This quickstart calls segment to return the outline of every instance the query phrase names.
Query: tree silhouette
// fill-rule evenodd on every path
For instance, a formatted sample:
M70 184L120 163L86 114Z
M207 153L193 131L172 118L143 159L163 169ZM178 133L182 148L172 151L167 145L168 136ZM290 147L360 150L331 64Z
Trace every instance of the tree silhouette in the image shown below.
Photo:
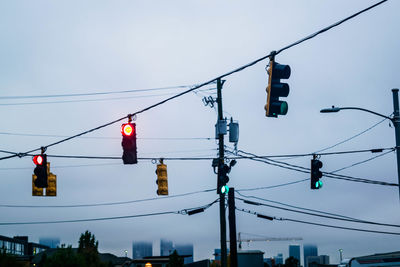
M182 267L184 266L184 262L183 258L179 257L179 256L176 250L174 250L174 251L169 257L169 262L167 266L170 267Z
M300 265L299 266L299 261L298 259L293 257L294 256L291 256L285 260L285 262L284 266L287 267L299 267Z

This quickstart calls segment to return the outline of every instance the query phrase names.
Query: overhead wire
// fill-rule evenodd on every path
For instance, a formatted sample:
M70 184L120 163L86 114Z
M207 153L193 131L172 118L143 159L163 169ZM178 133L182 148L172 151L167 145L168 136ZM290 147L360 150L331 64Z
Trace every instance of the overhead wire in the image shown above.
M280 218L268 216L252 211L244 209L241 209L236 207L236 210L241 211L241 212L250 214L255 215L258 217L264 218L268 218L269 220L288 221L306 224L314 225L324 227L333 228L337 229L348 230L364 232L382 234L396 235L400 235L400 233L394 232L382 231L372 230L357 228L350 227L346 227L335 225L331 225L319 223L305 221L303 220L299 220L287 218Z
M0 204L0 207L5 208L74 208L91 207L108 206L123 205L142 202L155 201L168 199L177 198L185 196L215 191L215 189L208 189L206 190L202 190L179 194L160 197L149 198L132 200L126 201L108 202L100 203L76 204L62 205L26 205L4 204Z
M199 207L170 211L150 213L130 215L120 216L107 217L93 218L82 219L66 220L47 221L25 222L0 222L1 227L2 226L11 225L27 225L48 224L71 223L83 222L96 221L103 221L114 220L127 219L143 217L155 216L171 214L187 215L188 211L196 209L203 208L204 210L207 209L217 202L217 200L215 200L209 204Z
M62 94L40 95L36 95L14 96L0 96L0 100L7 99L21 99L42 98L54 98L67 97L88 96L106 95L115 94L123 94L128 93L145 92L154 91L167 90L185 88L189 88L194 86L196 85L181 85L177 86L161 87L156 88L138 89L126 90L114 91L98 92L84 93L66 94Z
M254 157L248 157L241 155L242 157L250 159L250 160L262 162L269 165L276 166L282 168L288 169L299 172L306 173L310 173L310 168L308 168L296 165L270 159L264 158L261 159L260 157L252 153L246 152L242 150L238 150L238 152L245 154L251 155ZM382 181L360 178L346 175L342 175L330 172L322 172L322 173L325 177L342 180L365 183L381 185L398 187L399 185L395 183L390 183Z
M220 79L241 71L258 63L268 58L273 55L276 55L307 40L309 40L315 37L320 34L340 25L341 24L369 10L382 4L388 0L384 0L375 4L341 20L310 35L276 51L274 51L245 65L200 84L192 87L189 89L179 93L147 107L128 115L107 123L61 140L36 149L31 150L20 154L25 154L40 150L43 148L46 149L48 148L86 134L100 129L106 127L115 123L134 116L142 113L184 95L207 85L215 82ZM16 157L14 156L9 156L9 158ZM3 157L0 160L7 159Z
M366 220L357 219L350 217L331 213L315 210L308 209L294 206L283 203L280 203L276 201L270 201L269 199L269 202L278 203L281 205L287 206L295 208L295 209L285 208L285 207L274 206L274 205L257 202L249 201L245 199L236 197L238 198L234 198L243 201L245 204L265 206L268 207L287 211L311 216L324 218L344 221L356 223L361 223L375 225L383 226L394 227L400 228L400 225L383 223L370 221ZM294 210L298 208L300 210Z

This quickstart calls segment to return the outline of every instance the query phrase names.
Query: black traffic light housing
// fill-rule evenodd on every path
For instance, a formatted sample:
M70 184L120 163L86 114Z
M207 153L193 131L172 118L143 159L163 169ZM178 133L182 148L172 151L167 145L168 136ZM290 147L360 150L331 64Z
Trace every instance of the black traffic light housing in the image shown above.
M123 149L123 153L122 157L124 165L125 164L137 164L137 154L136 133L136 125L135 123L127 122L129 123L122 124L121 129L122 136L122 140L121 144Z
M226 185L229 181L228 173L230 173L232 167L236 164L236 160L232 160L229 165L229 167L227 164L223 164L223 163L219 166L218 171L217 191L218 194L227 194L229 190L229 189Z
M48 186L48 180L47 161L47 155L45 154L41 154L39 155L35 155L33 158L33 162L34 162L36 166L34 170L34 174L35 174L37 178L34 181L35 186L39 188L47 188Z
M320 177L321 179L323 175L321 171L320 172L320 168L322 168L323 164L320 160L314 158L314 159L311 160L311 189L320 189L322 186L322 182L320 181Z
M267 103L265 107L267 117L278 117L278 115L286 115L288 110L288 105L286 101L280 101L278 97L287 97L289 94L289 85L286 83L281 83L279 79L288 79L291 74L291 69L289 65L285 65L275 62L275 50L271 54L269 66L268 71L269 78L268 85L266 89L267 93Z

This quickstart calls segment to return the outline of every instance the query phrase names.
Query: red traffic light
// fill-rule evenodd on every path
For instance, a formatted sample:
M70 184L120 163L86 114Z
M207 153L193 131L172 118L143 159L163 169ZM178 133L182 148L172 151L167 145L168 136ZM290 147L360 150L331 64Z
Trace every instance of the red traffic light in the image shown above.
M121 132L123 136L129 136L133 135L134 131L134 125L130 123L125 123L127 124L122 124L121 128Z
M42 155L37 155L33 157L33 161L35 165L42 165L44 161L44 159Z

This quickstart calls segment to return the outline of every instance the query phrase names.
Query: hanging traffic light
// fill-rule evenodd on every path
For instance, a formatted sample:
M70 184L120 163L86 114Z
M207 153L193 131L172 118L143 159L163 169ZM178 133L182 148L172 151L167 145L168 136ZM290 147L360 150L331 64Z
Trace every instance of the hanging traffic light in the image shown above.
M314 158L314 159L311 160L311 189L320 189L322 186L322 181L320 181L320 177L321 179L323 175L321 171L320 172L320 168L322 168L323 164L320 160Z
M160 159L160 163L158 165L157 163L157 168L155 172L156 172L157 176L156 184L158 185L157 195L168 195L168 184L167 169L167 165L163 163L163 159Z
M129 123L122 124L121 129L122 137L123 137L121 145L122 145L123 149L123 154L122 158L124 164L136 164L137 162L137 155L136 134L136 125L135 123L127 122Z
M40 188L47 188L48 186L48 179L47 162L47 158L46 154L39 154L41 155L36 155L33 157L33 161L36 166L34 170L34 174L37 178L33 180L35 187Z
M286 115L288 110L288 105L286 101L280 101L278 97L287 97L289 93L289 85L286 83L281 83L279 79L288 79L291 73L291 69L289 65L283 65L275 62L275 50L271 54L269 66L268 71L269 78L268 85L266 89L267 93L267 103L265 107L267 117L278 117L278 115Z

